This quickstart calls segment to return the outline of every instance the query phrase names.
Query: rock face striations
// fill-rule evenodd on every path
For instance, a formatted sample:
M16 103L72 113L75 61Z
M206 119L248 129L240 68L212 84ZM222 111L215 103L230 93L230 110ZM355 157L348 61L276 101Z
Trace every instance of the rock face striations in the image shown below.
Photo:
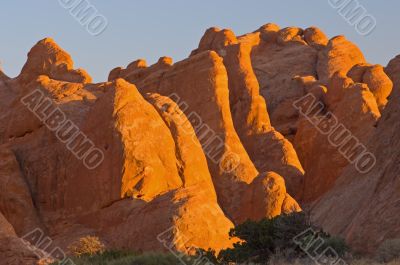
M231 246L236 240L229 237L229 229L249 219L258 220L305 209L311 210L312 218L330 232L344 236L355 248L372 252L385 239L400 236L398 216L392 214L399 211L398 144L400 73L400 58L396 58L385 68L367 63L358 47L340 35L329 40L318 28L280 28L274 24L267 24L252 33L237 36L229 29L210 28L205 33L198 46L187 59L174 64L171 58L163 57L154 65L149 66L141 59L111 71L107 82L95 84L83 69L74 69L72 58L50 38L39 41L29 52L27 61L18 77L11 79L0 71L0 249L0 257L15 257L3 264L35 264L39 259L23 238L29 232L39 230L53 239L53 244L64 249L73 241L85 235L97 235L111 248L142 250L166 250L165 246L187 253L197 248L220 250ZM364 170L371 161L375 164L368 170Z

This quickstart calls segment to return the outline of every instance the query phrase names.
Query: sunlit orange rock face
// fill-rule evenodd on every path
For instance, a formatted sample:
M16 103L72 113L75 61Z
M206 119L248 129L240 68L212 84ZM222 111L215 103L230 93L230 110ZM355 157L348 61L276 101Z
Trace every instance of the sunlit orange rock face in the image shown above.
M233 224L220 208L205 156L190 124L170 98L158 99L154 96L144 99L135 86L121 79L106 83L92 84L69 75L73 71L67 67L54 79L40 70L35 78L23 70L20 76L3 84L1 91L4 100L1 133L1 142L5 149L2 162L7 165L1 169L1 180L6 182L6 190L1 193L0 209L22 236L35 227L43 228L62 247L66 247L72 240L87 233L96 233L112 247L121 247L144 250L165 250L163 243L158 241L157 235L173 227L175 232L167 237L168 243L182 251L194 247L219 249L229 247L232 243L228 234ZM36 118L21 101L21 97L28 95L36 89L46 95L104 154L104 161L94 169L90 169L77 159L55 135ZM53 42L46 52L51 54L36 55L37 46L50 45L46 40L38 43L30 52L29 57L40 58L59 58L56 64L63 65L63 60L71 66L68 55ZM177 245L184 236L188 241L183 245ZM170 110L164 109L165 104L171 104ZM77 139L75 144L83 144Z
M129 69L121 70L121 77L132 83L136 84L142 93L154 93L173 98L180 106L193 126L196 135L207 158L208 165L215 187L219 203L227 216L236 224L252 218L249 203L244 194L252 193L252 185L260 173L251 159L235 128L230 103L230 88L228 80L228 73L223 60L215 51L205 50L173 65L165 58L161 58L156 64L149 67L137 67ZM281 213L283 203L276 203L278 213ZM270 206L264 205L264 212L271 211ZM297 203L293 201L293 209L299 209ZM267 114L264 103L264 110L263 114L267 119Z
M15 243L0 244L0 252L11 253L28 264L38 262L30 252L18 247L24 234L38 227L55 240L54 244L65 249L73 240L86 235L97 235L111 248L167 251L166 245L183 252L198 248L220 250L231 246L236 239L229 237L229 229L249 219L258 220L311 208L314 220L330 232L344 236L354 247L371 252L386 238L399 234L396 215L390 214L400 210L396 202L399 198L396 135L400 65L398 57L386 68L367 63L358 47L341 36L330 39L316 26L305 29L291 27L280 29L276 24L266 24L254 32L240 36L228 29L211 28L206 31L197 48L185 60L175 63L168 56L149 66L142 58L131 63L125 68L119 66L110 72L108 82L94 84L86 71L74 68L72 58L50 38L39 41L28 54L28 59L19 76L11 79L0 71L0 241ZM370 172L360 173L344 155L340 147L351 157L359 155L349 140L348 145L334 144L321 130L334 117L359 142L377 157L377 164ZM61 112L80 134L68 142L71 132L58 135L50 116L41 121L34 113L49 114L49 109ZM83 152L89 140L105 158L95 167L91 167ZM321 109L312 109L305 117L297 105L309 94ZM379 234L380 224L385 224L384 234Z
M235 128L240 138L252 161L259 172L274 171L284 176L289 193L300 199L304 171L299 161L291 143L272 127L271 124L265 100L260 94L260 87L252 66L251 55L252 49L261 42L259 32L248 34L237 38L233 32L229 30L221 30L213 28L206 32L200 43L199 48L192 52L192 56L204 50L213 50L219 53L222 58L228 75L229 97L230 107Z

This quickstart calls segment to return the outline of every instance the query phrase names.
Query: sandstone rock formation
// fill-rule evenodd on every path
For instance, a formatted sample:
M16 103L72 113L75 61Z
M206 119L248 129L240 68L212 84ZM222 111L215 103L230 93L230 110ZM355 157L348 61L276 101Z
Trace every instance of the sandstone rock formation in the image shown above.
M319 52L318 57L317 72L319 80L325 82L329 80L337 71L348 72L354 65L366 62L364 57L362 53L357 46L350 42L343 36L337 36L330 40L325 48Z
M253 150L267 150L260 147L260 143L273 147L269 150L272 154L278 152L278 163L270 158L270 165L258 168L265 171L270 167L270 171L274 169L281 174L291 172L292 175L286 174L287 178L297 185L301 185L302 170L294 151L290 149L291 145L287 142L276 132L268 133L271 131L264 101L258 94L257 81L253 77L254 93L251 87L246 87L247 77L240 77L237 84L228 82L229 71L232 74L240 69L225 68L225 61L213 51L202 51L201 48L207 46L207 38L218 47L223 47L221 43L228 43L235 42L235 37L233 33L227 30L220 32L216 29L211 29L206 32L216 32L222 35L217 37L209 37L207 33L200 42L199 49L188 59L173 65L166 65L163 58L157 63L147 68L130 68L120 70L121 77L138 86L142 93L153 92L173 98L184 111L192 125L207 157L210 170L216 188L218 199L227 216L237 224L251 217L247 213L246 204L241 203L244 199L243 194L251 191L251 184L259 174L247 152L250 141L241 140L240 136L252 131L256 132L255 138L260 134L268 134L259 138L269 139L269 143L262 139L258 140L259 145L254 144ZM244 112L231 110L232 97L243 98ZM235 122L239 122L248 121L243 131L237 130L234 126ZM246 61L232 61L231 66L246 67ZM300 168L296 170L290 167L291 155L293 155L294 164ZM286 165L286 171L279 172L279 167L284 168ZM200 95L194 96L192 91L198 91ZM115 78L113 70L109 76ZM294 185L287 185L295 191ZM251 65L247 65L247 69L251 71ZM278 202L279 213L281 207ZM286 144L289 150L284 149ZM296 210L299 206L293 206ZM267 160L262 157L261 161ZM295 177L299 178L297 183Z
M143 250L166 250L166 245L181 251L189 251L195 247L219 249L229 247L235 240L229 238L229 231L234 225L250 218L257 219L300 210L299 204L287 193L283 177L275 174L273 178L260 175L250 159L235 130L230 109L227 73L220 57L215 53L208 51L174 65L169 57L162 57L155 66L146 67L143 59L133 63L126 69L113 70L108 83L90 84L91 78L82 70L74 70L71 57L49 38L36 43L28 55L28 60L17 78L3 80L0 87L1 103L0 149L2 158L1 179L4 188L0 195L0 209L20 236L39 227L53 239L55 245L65 248L77 238L89 234L96 234L110 247ZM88 156L95 148L101 160L97 167L91 167ZM201 91L202 97L194 97L190 91ZM247 212L248 202L258 208ZM180 102L174 95L183 95ZM140 87L140 92L133 83Z
M152 94L150 93L146 95L146 99L153 105L165 122L171 132L172 137L174 138L177 160L179 174L181 177L183 186L188 187L195 185L205 185L204 189L209 192L208 196L216 199L216 196L212 178L208 169L206 158L202 150L201 145L190 122L176 103L168 97L162 96L158 94Z
M351 159L360 156L363 150L360 143L365 144L369 141L369 137L375 129L375 125L380 116L376 100L366 84L356 84L344 75L338 73L333 76L323 97L321 102L325 102L325 106L319 101L323 110L319 113L312 114L313 124L306 116L299 121L298 130L295 139L295 146L301 160L306 170L304 185L304 193L303 202L313 202L326 192L331 189L344 168L349 164ZM342 129L335 130L333 126L325 132L321 133L323 125L327 123L334 121ZM315 154L318 154L318 162L316 162ZM319 123L321 127L314 126Z
M298 76L302 77L307 76L311 76L316 77L316 67L318 55L318 50L307 44L303 39L303 30L296 28L288 28L280 30L278 26L265 25L262 30L269 32L270 36L275 36L263 40L259 45L254 47L251 54L252 65L260 86L260 92L266 99L271 120L273 126L286 137L292 140L296 132L297 113L292 107L292 102L298 98L304 95L304 89L301 87L298 88L294 86L294 78Z
M40 265L42 261L36 253L32 249L34 248L28 242L18 237L15 232L12 226L0 212L0 264L9 265L18 265L22 264L27 265Z
M170 57L161 57L158 62L150 66L142 59L130 63L126 68L118 67L110 71L108 82L93 84L90 76L82 69L74 69L70 55L49 38L39 41L29 53L27 61L18 77L11 79L0 71L0 256L16 264L22 260L32 265L39 260L20 238L38 227L54 240L53 244L64 249L77 238L88 235L97 235L111 248L132 249L141 251L173 249L190 253L195 247L218 250L231 246L235 239L229 237L228 232L233 226L249 219L258 220L311 208L312 218L330 232L344 236L356 249L372 252L383 239L399 236L398 219L392 214L398 210L398 187L397 168L400 56L393 60L387 68L367 63L358 47L341 36L329 39L316 27L307 28L289 27L281 29L276 24L267 24L252 33L237 36L229 29L210 28L205 33L198 46L187 59L174 64ZM376 166L364 173L357 165L365 151L377 157Z
M237 39L234 33L228 29L220 30L216 28L212 28L207 30L200 43L198 49L192 52L192 56L205 50L213 50L219 53L222 58L228 74L229 95L230 107L235 128L252 161L260 173L261 172L274 171L284 176L289 193L298 198L300 197L304 171L290 142L272 127L270 121L265 101L259 92L259 84L252 67L251 54L253 47L260 43L260 33L255 33L242 36Z
M2 82L10 79L7 75L6 76L0 68L0 82Z
M37 212L33 204L30 190L21 173L21 171L15 156L11 150L3 148L0 151L0 211L11 224L16 232L23 235L31 231L36 228L41 227Z
M36 78L40 75L46 75L52 79L61 80L78 83L91 83L91 77L82 69L73 70L73 62L71 57L55 43L53 39L49 38L46 38L37 43L31 50L28 55L28 59L21 72L20 81L24 82L28 82Z
M393 84L389 77L386 75L382 66L378 65L358 64L353 67L349 72L348 75L352 78L354 82L363 83L367 84L369 88L374 95L376 99L378 107L382 110L387 103L387 97L392 93Z
M374 133L367 145L368 149L376 156L377 160L375 167L367 174L360 174L353 166L348 166L335 184L334 188L325 194L314 207L312 211L315 220L320 223L330 232L344 236L356 250L363 252L367 251L374 252L385 239L400 237L399 217L398 213L400 209L399 200L400 193L399 164L399 143L400 95L400 57L397 57L390 62L385 71L394 82L394 90L386 107L383 111L382 116Z
M57 81L39 70L36 77L24 70L18 78L8 81L1 87L4 122L0 131L2 148L10 148L2 151L3 164L1 176L7 184L1 194L1 210L14 221L20 235L29 230L42 225L59 246L65 247L77 237L90 233L96 233L112 246L122 246L145 250L166 249L157 239L157 235L172 227L181 233L168 238L168 244L178 243L180 234L190 239L186 246L175 246L182 251L192 246L220 249L232 244L227 234L233 225L219 207L205 157L200 147L193 144L189 133L182 141L182 131L170 129L155 108L140 95L135 86L121 79L109 83L87 84L85 80L76 81L60 70ZM90 169L77 158L84 157L88 138L104 155L104 160L96 169ZM45 120L46 126L30 111L29 106L43 114L49 114L55 109L61 110L69 120L57 128L49 115ZM109 234L110 228L107 221L111 218L116 218L115 222L121 226L132 227L130 231L120 230L119 234ZM46 58L54 55L36 53L45 41L41 41L30 52L29 57ZM125 205L121 212L110 217L103 213L119 207L119 203ZM81 133L71 138L72 131L62 128L72 124L77 126ZM47 47L46 52L64 53L55 43L51 43L54 47ZM203 230L208 230L207 236L191 238ZM68 55L57 54L54 58L69 59ZM208 220L192 218L193 216L207 216ZM34 223L36 212L42 222ZM105 230L95 228L107 222ZM85 216L97 216L88 220ZM147 234L148 240L140 240ZM76 71L66 68L67 73ZM57 67L50 63L49 68ZM48 106L46 98L51 99ZM122 234L126 235L125 239L121 239ZM13 155L18 159L19 167ZM201 200L201 205L194 207ZM55 60L54 65L61 64ZM185 149L190 147L190 153Z
M387 98L391 91L391 82L381 67L368 65L368 73L363 73L361 79L346 79L347 72L350 78L356 66L366 64L364 57L358 47L340 35L329 40L322 31L315 27L304 29L293 27L281 29L275 24L266 24L257 31L260 35L260 41L251 43L251 62L260 87L260 91L266 100L271 124L273 128L282 134L294 144L298 156L305 173L300 190L291 191L290 173L283 173L276 168L266 169L275 171L287 178L289 193L295 195L298 200L305 202L312 202L331 188L343 169L349 163L338 150L329 143L327 135L323 135L294 107L294 103L306 95L310 93L322 104L322 110L315 118L322 118L328 113L334 115L338 122L351 131L353 136L363 143L367 142L379 117L387 102ZM262 164L268 166L268 161L280 156L276 153ZM347 152L351 152L354 146L349 144L343 148ZM239 74L234 74L236 85ZM269 152L276 149L268 148ZM257 155L258 160L263 156ZM247 142L241 138L244 144ZM255 146L261 146L260 142ZM292 165L298 164L292 161Z

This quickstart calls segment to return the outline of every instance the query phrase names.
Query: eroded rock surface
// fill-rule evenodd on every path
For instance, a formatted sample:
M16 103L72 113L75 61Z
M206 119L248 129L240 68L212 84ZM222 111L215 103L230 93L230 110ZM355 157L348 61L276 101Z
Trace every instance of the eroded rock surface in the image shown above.
M400 61L398 56L390 62L385 71L394 82L394 90L373 135L367 145L368 149L378 158L376 164L371 171L363 175L350 165L343 172L332 190L325 194L313 209L314 219L321 224L330 232L343 236L356 250L374 252L385 239L398 238L400 234L398 213L400 209L398 202L400 194L399 163L399 131L400 105L399 98L400 84L399 80L400 68Z
M2 214L0 211L0 264L5 265L18 265L22 264L27 265L40 265L40 259L38 255L33 251L32 252L33 247L27 242L17 236L15 232L13 227Z
M362 53L358 47L354 44L349 41L343 36L336 36L330 40L325 48L319 52L318 57L317 73L320 80L325 82L329 80L337 71L348 72L354 65L364 63L366 62L364 57Z
M186 60L175 63L168 57L161 57L158 62L150 66L142 59L133 62L125 68L117 67L110 72L108 82L93 84L90 76L83 69L74 69L70 55L49 38L39 41L29 53L27 61L18 77L11 79L0 71L0 256L12 263L35 264L38 259L19 237L38 227L55 240L54 244L64 249L77 238L88 235L97 235L110 247L143 251L166 250L166 245L185 253L197 248L221 250L236 241L227 235L232 227L249 219L258 220L301 210L301 206L312 210L312 218L330 232L344 236L355 249L372 252L383 239L399 236L398 219L393 213L398 211L398 121L400 61L398 56L385 68L367 63L358 47L341 36L330 39L318 28L280 27L274 24L266 24L254 32L238 36L229 29L210 28L205 33L198 46ZM365 150L377 157L376 165L368 172L357 171L355 164ZM308 110L305 101L310 98L319 107ZM332 135L333 122L346 130Z
M207 30L200 43L199 48L192 52L193 55L207 49L216 51L223 58L223 62L228 74L229 97L230 107L235 128L252 161L259 172L274 171L284 176L289 193L298 198L302 195L300 193L303 182L303 175L304 171L290 142L272 127L264 98L260 94L260 87L252 66L251 54L254 47L260 44L260 35L258 32L242 36L237 39L235 35L232 31L226 29L222 30L212 28Z
M258 83L252 71L250 60L250 53L252 42L257 42L254 36L247 38L246 44L236 46L237 39L232 31L210 28L202 39L198 49L193 52L190 58L172 65L164 66L159 62L147 68L129 70L129 66L121 71L122 77L126 77L128 81L137 84L142 93L155 92L172 98L181 107L191 123L207 157L208 164L220 204L229 218L237 224L251 217L243 203L243 194L251 192L251 184L261 171L274 170L282 174L286 172L285 179L293 180L291 184L301 184L302 170L294 151L290 154L291 145L281 136L271 128L264 100L258 93ZM277 152L283 159L271 160L265 167L263 161L268 159L267 151L259 146L265 145L271 147L270 153ZM284 159L292 154L297 167L285 164L291 159ZM244 139L245 135L252 132L255 134L252 141ZM262 154L258 161L251 156L254 152ZM227 56L221 58L213 49ZM231 78L240 73L235 82ZM286 143L288 151L283 149ZM295 191L294 185L288 185ZM237 55L244 56L237 59ZM252 151L249 145L253 145Z
M296 135L294 144L301 160L306 170L304 181L304 193L303 202L310 202L314 201L332 188L336 180L341 174L344 168L357 158L363 154L363 146L369 141L371 134L375 131L375 126L381 114L380 114L376 100L367 85L359 83L353 83L351 79L337 73L331 80L322 99L313 101L313 106L317 108L314 112L306 115L299 121L298 130ZM307 113L307 107L302 111Z
M59 76L57 66L65 62L71 66L70 57L53 42L49 43L45 40L38 43L29 54L27 66L36 60L50 57L46 69L24 70L19 77L5 82L1 87L4 124L1 128L2 158L1 178L3 182L0 207L21 235L39 226L61 246L65 248L78 237L93 233L98 235L112 246L130 247L134 249L165 250L165 246L157 239L157 235L172 227L176 234L167 238L168 244L178 244L180 235L189 238L190 242L183 246L174 246L183 252L194 246L218 249L229 247L232 243L228 234L233 225L218 205L215 190L201 146L193 141L198 139L178 126L185 120L190 130L194 131L184 115L178 120L169 114L175 125L167 123L168 118L159 105L153 105L144 99L135 86L121 79L106 83L92 84L68 76L76 71L67 67L67 76ZM85 158L89 140L105 157L97 167L91 168ZM58 124L48 115L57 109L62 112L69 123ZM109 220L130 228L131 232L121 229L118 234L110 234ZM122 212L112 216L113 220L106 214L110 209L117 209ZM129 210L124 218L124 209L117 208L120 202ZM121 234L136 236L138 240L127 237L121 238ZM203 236L196 236L201 231L209 231ZM140 240L147 233L148 241ZM63 125L71 130L62 131ZM76 137L70 137L72 132L77 133ZM149 211L148 218L142 211ZM193 219L193 215L205 218ZM107 223L103 230L99 225ZM200 200L203 207L197 207ZM35 219L38 213L40 222ZM86 219L89 215L95 218Z

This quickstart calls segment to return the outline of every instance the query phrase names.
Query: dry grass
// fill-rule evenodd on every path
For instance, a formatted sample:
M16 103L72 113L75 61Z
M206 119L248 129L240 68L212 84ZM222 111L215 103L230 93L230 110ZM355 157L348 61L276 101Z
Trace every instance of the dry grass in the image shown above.
M318 265L318 263L316 263L310 260L298 260L291 262L281 260L277 259L273 259L267 264L270 265ZM389 265L400 265L400 260L394 261L387 263L380 263L376 261L365 259L358 259L360 260L355 260L351 262L348 262L347 265L384 265L382 264Z
M380 262L364 259L362 260L358 260L354 261L348 265L380 265L384 264L389 265L400 265L400 260L394 261L387 263L378 263Z
M400 260L400 239L392 239L384 241L378 249L377 254L377 259L380 261L386 262L394 260Z

